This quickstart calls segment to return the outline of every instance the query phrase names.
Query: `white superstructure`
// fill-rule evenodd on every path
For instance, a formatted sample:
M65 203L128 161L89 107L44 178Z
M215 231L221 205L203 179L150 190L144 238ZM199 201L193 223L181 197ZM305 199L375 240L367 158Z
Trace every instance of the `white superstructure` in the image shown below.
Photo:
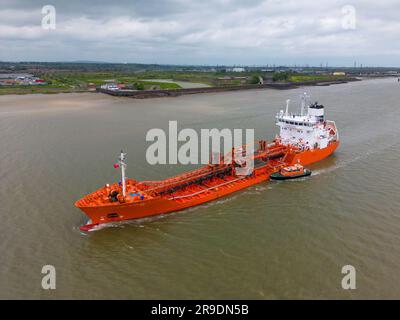
M317 148L321 149L326 148L331 141L339 140L337 129L334 122L325 120L324 110L324 106L317 103L311 104L307 104L307 96L305 93L302 98L301 109L300 113L297 114L289 112L289 106L290 100L287 101L286 111L281 110L276 117L276 123L280 128L280 132L279 137L281 144L295 146L303 149L308 149L312 150Z

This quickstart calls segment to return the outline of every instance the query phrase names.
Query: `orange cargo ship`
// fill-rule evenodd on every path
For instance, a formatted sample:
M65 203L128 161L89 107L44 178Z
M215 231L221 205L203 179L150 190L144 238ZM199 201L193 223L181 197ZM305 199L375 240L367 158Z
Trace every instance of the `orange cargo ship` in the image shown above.
M306 106L306 100L304 96L300 114L289 113L289 99L285 111L281 110L276 117L276 123L280 128L280 134L270 143L259 141L253 153L249 155L254 162L254 167L250 175L237 175L237 169L243 162L234 160L246 152L246 146L233 149L230 157L226 157L220 164L209 164L193 171L160 181L144 181L140 182L125 178L125 155L122 151L118 162L122 172L121 183L107 185L77 201L75 205L83 211L90 219L86 225L81 226L81 230L88 231L102 224L157 215L177 211L211 201L256 184L269 180L271 174L278 172L285 167L297 164L307 165L320 161L333 153L339 145L339 135L334 122L325 120L324 107L316 103Z

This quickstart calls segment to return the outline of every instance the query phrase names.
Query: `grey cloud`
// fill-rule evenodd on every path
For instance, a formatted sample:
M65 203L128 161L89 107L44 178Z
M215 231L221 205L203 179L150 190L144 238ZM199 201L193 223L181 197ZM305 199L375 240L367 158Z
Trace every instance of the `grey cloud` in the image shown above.
M343 15L341 8L350 2L346 0L327 1L303 0L256 0L250 1L228 0L206 0L200 1L178 0L154 1L137 0L107 1L69 1L53 0L46 3L42 1L0 0L0 60L98 60L155 63L216 64L226 63L234 64L309 63L318 64L327 60L338 63L352 64L355 59L371 65L396 64L400 53L400 24L396 16L400 8L400 2L396 0L385 0L378 3L373 0L354 0L350 3L357 9L357 30L345 30L342 26ZM43 30L40 26L40 9L45 4L53 4L57 11L57 29L53 31Z

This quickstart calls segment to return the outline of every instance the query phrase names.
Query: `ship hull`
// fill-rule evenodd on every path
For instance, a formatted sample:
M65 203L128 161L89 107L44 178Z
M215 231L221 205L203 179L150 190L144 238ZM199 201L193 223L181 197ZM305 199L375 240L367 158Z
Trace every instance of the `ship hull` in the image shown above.
M221 188L212 193L203 197L182 203L173 199L157 198L143 201L139 203L129 204L124 204L96 207L79 207L90 219L91 223L80 229L86 231L99 224L114 222L125 220L141 219L142 218L164 214L182 210L212 201L251 186L260 183L269 179L269 175L264 174L256 177L248 178L244 179L240 182L234 183L228 188ZM117 214L118 218L109 218L109 215L114 213Z
M90 219L90 223L81 227L81 230L88 231L98 225L120 221L137 219L169 213L181 210L215 200L220 198L270 179L270 175L279 171L281 167L299 163L303 165L308 165L322 160L332 154L339 145L339 141L335 141L329 144L327 148L315 150L308 150L300 152L288 153L276 162L281 164L271 167L265 166L259 169L256 168L253 175L235 179L220 186L215 186L209 190L206 194L183 201L178 198L157 197L133 203L122 203L97 206L85 206L79 205L79 200L76 204Z
M298 163L304 166L312 164L320 161L326 158L332 154L339 146L340 142L338 141L334 141L325 148L323 149L310 150L306 150L300 153L296 154L293 155L293 157L289 163L291 165Z

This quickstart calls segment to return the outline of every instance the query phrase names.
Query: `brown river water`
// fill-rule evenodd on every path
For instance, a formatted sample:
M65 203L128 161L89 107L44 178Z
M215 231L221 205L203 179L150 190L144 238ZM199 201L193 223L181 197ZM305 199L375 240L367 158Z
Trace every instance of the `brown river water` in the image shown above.
M327 119L336 120L342 143L335 155L310 167L314 172L310 178L286 182L263 183L214 202L172 214L117 225L85 234L78 229L87 219L73 204L77 199L105 184L119 179L119 172L112 167L122 147L128 154L127 176L140 180L161 179L194 168L185 165L153 166L146 163L145 154L149 143L145 141L146 132L152 128L168 128L168 120L177 120L179 128L254 128L257 138L272 139L277 132L274 116L285 104L286 98L296 102L305 88L284 91L270 90L257 90L141 100L117 98L95 93L46 95L0 96L0 298L47 299L66 298L101 299L255 299L400 298L400 85L393 79L381 79L323 87L306 88L313 98L326 106ZM349 264L356 268L357 290L343 290L341 268ZM48 264L56 268L56 290L42 290L42 266Z

